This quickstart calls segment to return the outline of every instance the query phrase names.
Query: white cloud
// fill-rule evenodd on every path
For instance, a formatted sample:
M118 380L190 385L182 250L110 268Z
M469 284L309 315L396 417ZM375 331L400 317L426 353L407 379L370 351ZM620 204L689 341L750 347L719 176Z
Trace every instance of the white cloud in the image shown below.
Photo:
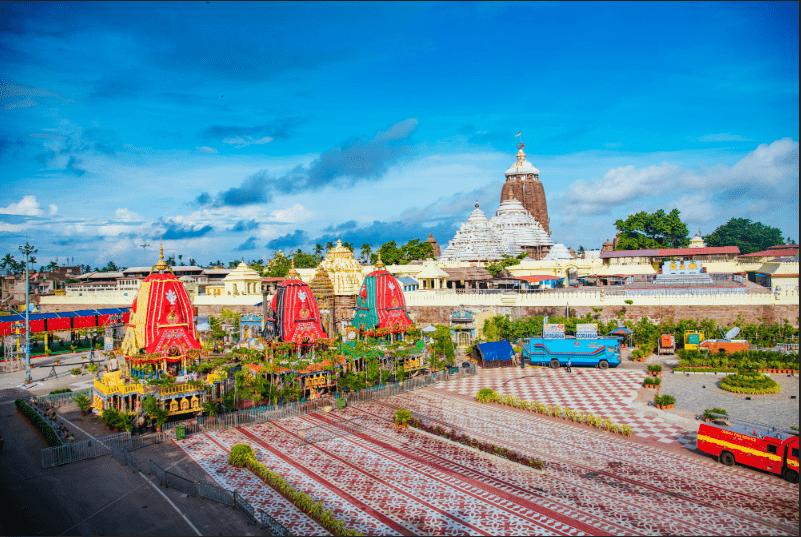
M115 212L116 219L124 222L141 221L141 217L136 213L126 208L118 208Z
M38 203L34 195L26 195L17 203L12 203L5 207L0 207L0 214L5 214L27 216L41 216L43 212Z
M273 141L273 137L267 136L259 139L255 139L249 136L233 136L235 137L224 138L223 143L231 145L235 145L236 148L240 148L251 145L258 144L264 144L269 143Z
M39 103L29 98L25 98L25 99L18 101L3 104L3 109L8 110L20 108L25 108L29 107L38 106Z
M196 147L196 151L207 154L214 154L218 153L217 149L205 146L198 146L200 147Z
M27 223L21 224L11 224L3 222L0 222L0 232L7 233L13 233L22 231L29 228L31 226Z
M280 209L271 211L269 220L272 221L288 223L294 223L306 220L312 217L314 213L308 210L301 204L298 203L286 209Z
M704 142L715 142L738 141L753 141L749 139L742 136L728 133L720 133L718 134L710 134L699 137L697 141Z
M399 122L391 126L387 131L379 132L376 137L377 140L396 140L406 138L409 134L415 130L419 123L418 119L410 118Z
M52 216L56 215L58 211L58 209L57 205L53 204L49 204L49 215Z

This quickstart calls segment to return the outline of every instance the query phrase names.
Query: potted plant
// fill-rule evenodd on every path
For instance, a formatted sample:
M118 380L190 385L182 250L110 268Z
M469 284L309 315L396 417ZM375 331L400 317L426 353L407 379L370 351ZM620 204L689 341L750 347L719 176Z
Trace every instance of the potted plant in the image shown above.
M91 405L91 401L89 397L85 394L81 394L76 396L74 400L79 408L81 416L85 416L87 410Z
M161 431L164 424L167 420L169 415L167 410L159 408L155 413L155 417L156 431Z
M62 362L61 361L60 359L55 359L53 363L55 364L53 365L58 365ZM49 349L48 348L46 353L48 356L53 352Z
M404 428L408 428L408 422L412 417L411 411L407 409L397 409L395 413L394 423L394 427L400 429Z
M659 364L652 364L648 365L648 371L650 375L656 377L656 376L660 376L662 371L662 366Z
M126 413L120 413L118 423L120 428L121 428L127 432L131 433L134 428L134 416L130 414Z
M70 373L73 378L74 377L80 376L81 372L81 369L79 368L74 368L70 370Z

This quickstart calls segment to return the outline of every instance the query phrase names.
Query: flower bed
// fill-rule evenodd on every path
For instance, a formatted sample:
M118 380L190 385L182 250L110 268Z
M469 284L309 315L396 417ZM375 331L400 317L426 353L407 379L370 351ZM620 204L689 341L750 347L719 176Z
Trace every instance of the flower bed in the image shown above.
M574 411L566 407L562 408L556 405L552 406L533 401L520 400L516 397L499 394L490 389L486 388L477 392L476 401L483 403L494 402L520 409L569 420L576 423L585 424L603 430L630 436L633 432L629 426L612 423L609 419L603 419L590 413Z
M779 392L781 388L775 381L757 372L741 372L736 374L727 376L722 379L720 383L720 387L725 390L735 393L752 394L767 394Z
M544 470L544 464L543 460L528 457L517 452L491 443L478 440L467 435L454 430L449 430L439 425L426 425L421 420L411 417L408 421L409 426L422 430L429 433L479 450L480 451L501 457L516 463L533 468L537 470Z
M20 399L17 399L13 402L22 415L26 417L29 422L43 437L49 446L59 446L63 444L51 427L47 424L41 416L36 412L24 401Z
M795 353L784 353L769 351L739 351L731 354L703 352L698 350L690 350L682 349L677 352L680 359L679 367L673 370L693 370L697 368L708 370L722 369L727 370L742 368L749 370L769 370L795 372L799 371L799 355Z
M296 490L278 474L272 471L257 460L251 447L245 444L236 444L230 451L228 462L234 466L247 468L266 483L285 497L301 510L334 535L341 536L358 536L363 534L355 530L347 528L341 520L336 519L330 510L326 510L321 502L316 501L304 492Z

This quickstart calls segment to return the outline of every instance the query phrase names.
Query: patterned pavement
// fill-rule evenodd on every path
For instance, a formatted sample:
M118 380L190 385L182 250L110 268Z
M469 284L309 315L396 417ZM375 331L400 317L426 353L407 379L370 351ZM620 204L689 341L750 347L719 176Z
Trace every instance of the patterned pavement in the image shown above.
M482 378L461 379L377 402L361 404L325 415L316 414L190 437L177 443L221 485L235 489L256 507L269 513L296 535L318 535L327 533L312 520L246 470L233 468L224 461L234 443L251 444L261 461L299 489L304 490L350 526L367 535L798 535L798 488L774 476L740 467L727 468L708 458L685 452L659 441L659 433L650 434L644 442L497 405L483 405L465 398L484 386L529 399L592 412L649 432L626 407L636 395L642 373L583 371L569 380L580 379L591 393L583 396L579 387L560 382L559 371L533 377L531 370L481 372ZM415 430L397 431L392 424L395 409L403 407L419 413L431 420L546 460L545 474ZM308 445L295 434L300 429L360 416L366 425L363 431ZM610 405L609 414L594 409L600 405Z
M592 413L619 424L632 426L634 436L667 445L674 444L695 448L697 428L691 431L659 418L655 408L648 417L645 412L632 410L631 404L636 398L645 375L642 371L622 371L573 368L573 373L566 373L564 369L554 370L543 368L506 368L484 371L478 376L463 378L446 383L442 389L471 397L483 388L489 388L506 395L513 395L523 399Z

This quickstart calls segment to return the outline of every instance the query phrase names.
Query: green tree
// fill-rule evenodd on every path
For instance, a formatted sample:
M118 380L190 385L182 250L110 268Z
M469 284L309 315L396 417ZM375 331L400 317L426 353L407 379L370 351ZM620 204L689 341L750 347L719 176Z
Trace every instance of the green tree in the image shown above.
M780 229L768 226L760 222L753 222L747 218L731 218L727 223L720 226L709 235L703 237L708 246L737 246L742 254L751 253L764 250L771 246L784 244L783 234Z
M299 248L293 255L292 259L296 268L315 268L319 264L320 260L317 256L305 253Z
M446 363L452 367L455 355L450 329L444 325L437 325L432 338L433 340L432 349L436 355L444 355Z
M507 255L504 255L503 259L490 263L485 266L486 270L491 273L493 277L499 277L504 269L509 266L520 264L521 260L519 256L515 258Z
M681 220L679 209L673 209L669 214L661 209L652 214L644 211L629 216L625 221L619 219L614 223L620 233L617 250L655 249L664 248L681 248L689 245L688 230L687 225Z
M428 258L434 258L433 249L430 243L422 242L418 239L412 239L402 246L398 247L395 241L389 241L381 246L381 259L386 265L403 264L407 264L411 261L416 260L422 260ZM374 265L377 261L377 254L371 254L370 259Z
M267 269L263 273L264 276L269 277L286 277L290 268L290 260L280 251L276 253L273 259L268 265Z
M361 256L366 259L370 259L371 251L372 253L372 248L370 244L366 243L361 246Z

